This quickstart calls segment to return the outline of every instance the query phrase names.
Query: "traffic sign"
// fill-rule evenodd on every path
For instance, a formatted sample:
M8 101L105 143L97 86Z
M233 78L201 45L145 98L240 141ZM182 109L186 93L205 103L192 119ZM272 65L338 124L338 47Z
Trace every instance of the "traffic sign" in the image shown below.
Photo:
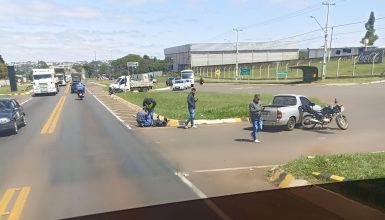
M221 75L221 70L220 69L216 69L215 72L215 76L218 77Z
M127 67L132 67L137 68L139 65L139 63L137 62L127 62Z
M251 70L246 68L241 68L240 71L240 75L251 75Z

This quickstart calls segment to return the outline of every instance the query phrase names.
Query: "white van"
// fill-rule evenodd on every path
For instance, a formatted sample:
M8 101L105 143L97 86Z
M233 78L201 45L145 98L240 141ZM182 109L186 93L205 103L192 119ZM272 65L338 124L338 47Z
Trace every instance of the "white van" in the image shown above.
M186 80L187 84L188 82L189 87L194 87L195 75L193 71L194 70L182 70L181 73L181 80Z

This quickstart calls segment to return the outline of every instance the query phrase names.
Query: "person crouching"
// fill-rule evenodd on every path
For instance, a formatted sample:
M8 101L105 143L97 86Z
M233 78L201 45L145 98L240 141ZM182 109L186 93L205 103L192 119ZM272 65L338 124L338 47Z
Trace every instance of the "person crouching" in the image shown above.
M136 119L139 127L148 127L152 126L153 122L153 121L150 115L148 110L146 108L142 108L137 114Z

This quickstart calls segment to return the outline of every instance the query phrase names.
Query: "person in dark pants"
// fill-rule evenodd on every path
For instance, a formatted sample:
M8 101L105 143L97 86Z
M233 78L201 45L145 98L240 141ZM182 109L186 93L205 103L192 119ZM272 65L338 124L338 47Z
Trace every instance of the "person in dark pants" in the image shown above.
M146 108L144 108L138 112L136 118L137 122L139 127L147 127L152 126L152 123L153 121L150 116L149 113Z
M143 101L143 107L146 108L149 113L150 116L152 120L154 120L153 115L154 117L154 108L155 108L157 103L156 102L153 98L145 98Z
M253 101L249 104L249 108L250 120L252 124L253 130L251 134L252 137L254 142L259 143L261 143L260 142L257 137L257 133L261 131L262 130L262 126L261 113L263 109L263 108L260 102L260 96L259 94L255 94Z
M191 91L187 97L188 109L190 117L189 118L184 124L184 126L187 130L188 126L188 125L191 121L191 127L193 128L197 128L194 123L195 113L195 104L198 100L199 99L195 99L196 88L192 88Z

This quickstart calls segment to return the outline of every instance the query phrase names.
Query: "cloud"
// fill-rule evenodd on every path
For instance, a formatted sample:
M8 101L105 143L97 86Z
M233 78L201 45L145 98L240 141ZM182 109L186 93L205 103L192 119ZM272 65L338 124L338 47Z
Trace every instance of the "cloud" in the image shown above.
M40 0L36 0L26 3L22 3L14 1L6 1L1 3L0 12L0 20L6 20L7 22L14 21L24 22L31 23L35 22L38 23L51 23L55 20L66 18L67 19L93 19L102 16L101 11L95 8L87 6L66 6L55 4L56 3Z
M287 8L292 9L301 9L310 6L311 0L289 0L291 1L285 0L270 0L270 1L272 4Z

